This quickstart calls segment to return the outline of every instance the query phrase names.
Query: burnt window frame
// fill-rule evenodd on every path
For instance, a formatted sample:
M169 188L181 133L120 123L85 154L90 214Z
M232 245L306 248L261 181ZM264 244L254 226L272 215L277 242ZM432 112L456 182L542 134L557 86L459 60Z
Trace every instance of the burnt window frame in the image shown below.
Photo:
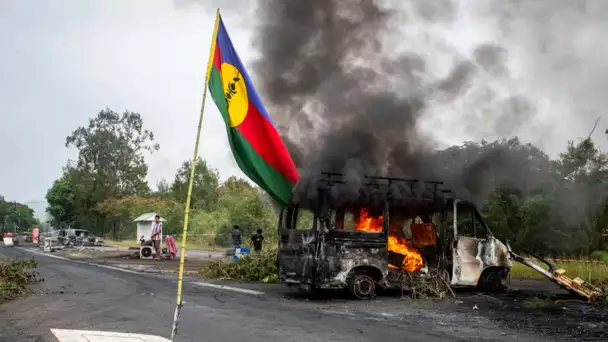
M284 219L288 222L285 222L288 230L292 230L303 231L309 230L316 233L317 227L318 216L314 210L309 209L305 208L302 208L298 205L294 205L285 209L287 217ZM298 220L301 208L313 214L312 222L312 226L307 229L301 229L301 230L297 228L298 224ZM281 214L281 218L283 215L283 210Z
M365 208L371 212L380 209L380 207L371 209L363 205L355 204L354 205L334 206L330 206L328 213L331 220L335 220L337 212L343 212L342 223L342 228L337 230L333 221L329 230L350 233L361 233L373 235L374 234L387 234L388 232L387 228L389 220L389 215L384 205L382 211L382 230L378 232L369 231L357 230L353 227L349 229L345 229L344 221L344 217L347 213L351 213L354 215L356 211L352 209L362 210L360 209Z
M477 239L482 239L489 238L493 236L491 231L483 219L481 215L475 206L471 202L454 199L452 207L452 221L454 236L454 238L463 237L467 237ZM466 207L469 212L468 214L471 215L471 222L473 226L473 236L468 236L463 234L459 232L458 227L458 205L460 204ZM477 229L478 224L480 225L483 231L482 234L478 234Z

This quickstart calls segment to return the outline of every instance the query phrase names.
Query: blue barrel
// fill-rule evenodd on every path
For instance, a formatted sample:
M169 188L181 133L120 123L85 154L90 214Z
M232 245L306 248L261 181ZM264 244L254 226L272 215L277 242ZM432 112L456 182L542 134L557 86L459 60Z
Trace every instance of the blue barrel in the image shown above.
M248 248L234 248L233 260L234 261L235 261L242 257L246 256L250 254L250 249Z

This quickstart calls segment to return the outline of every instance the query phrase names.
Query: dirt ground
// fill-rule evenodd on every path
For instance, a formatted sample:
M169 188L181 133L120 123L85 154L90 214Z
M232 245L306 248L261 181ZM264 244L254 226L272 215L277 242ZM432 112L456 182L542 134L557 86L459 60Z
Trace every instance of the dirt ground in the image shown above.
M608 339L608 306L605 302L589 303L573 297L549 281L537 280L512 280L508 292L501 294L487 294L464 290L456 290L456 299L436 300L428 300L400 298L400 294L382 292L376 300L369 302L354 301L343 293L324 292L311 297L287 291L283 285L277 284L222 282L227 284L259 290L286 301L308 302L311 306L320 304L363 313L402 316L404 306L421 308L418 313L449 312L473 319L489 319L504 327L515 330L523 330L558 340L599 341ZM180 260L167 260L157 261L133 259L132 257L137 251L132 251L90 248L80 251L76 249L65 249L54 253L55 255L152 273L176 273ZM198 271L208 263L218 259L218 255L206 257L196 257L186 258L185 265L186 275L196 275Z
M117 267L150 273L177 273L179 268L179 257L169 260L143 260L136 257L140 254L138 250L129 250L124 248L102 247L90 247L85 249L71 248L58 249L52 254L57 256L97 263ZM209 253L207 254L199 253L195 256L186 256L184 263L185 275L196 275L200 269L209 263L222 257L220 253Z

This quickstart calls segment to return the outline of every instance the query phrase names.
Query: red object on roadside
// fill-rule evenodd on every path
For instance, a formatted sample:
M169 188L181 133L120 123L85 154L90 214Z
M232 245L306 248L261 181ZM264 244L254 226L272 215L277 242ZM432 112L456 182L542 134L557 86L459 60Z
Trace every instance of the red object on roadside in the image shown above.
M38 243L39 233L39 228L34 228L32 231L32 242L34 243Z
M178 250L174 239L170 236L166 236L165 239L166 244L168 249L171 256L171 259L175 258L178 252Z

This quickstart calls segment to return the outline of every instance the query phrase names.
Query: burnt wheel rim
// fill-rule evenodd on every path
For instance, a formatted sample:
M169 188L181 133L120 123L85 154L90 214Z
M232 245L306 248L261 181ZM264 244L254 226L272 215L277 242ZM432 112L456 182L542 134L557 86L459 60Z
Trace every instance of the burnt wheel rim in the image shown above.
M366 298L371 296L374 292L375 286L373 280L367 276L362 276L356 278L354 285L354 292L357 297L362 298Z

